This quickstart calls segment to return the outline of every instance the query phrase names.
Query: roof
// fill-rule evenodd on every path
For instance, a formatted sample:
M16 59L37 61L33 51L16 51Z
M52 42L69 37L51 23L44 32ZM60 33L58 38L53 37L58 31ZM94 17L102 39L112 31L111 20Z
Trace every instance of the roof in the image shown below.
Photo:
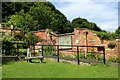
M46 30L39 30L37 31L31 31L34 32L46 32Z
M59 36L63 36L74 35L74 33L67 33L63 34L56 34Z

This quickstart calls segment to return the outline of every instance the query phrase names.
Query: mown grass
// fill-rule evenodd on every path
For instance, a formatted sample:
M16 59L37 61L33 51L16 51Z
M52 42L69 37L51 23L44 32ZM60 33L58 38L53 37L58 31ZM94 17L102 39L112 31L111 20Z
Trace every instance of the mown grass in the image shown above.
M2 76L2 67L0 63L0 80L1 80Z
M3 65L2 68L2 77L5 78L118 78L118 67L116 66L110 66L101 64L93 66L83 66L72 64L65 63L59 62L61 63L50 61L46 61L46 63L28 63L25 61L22 61L18 62L11 62Z

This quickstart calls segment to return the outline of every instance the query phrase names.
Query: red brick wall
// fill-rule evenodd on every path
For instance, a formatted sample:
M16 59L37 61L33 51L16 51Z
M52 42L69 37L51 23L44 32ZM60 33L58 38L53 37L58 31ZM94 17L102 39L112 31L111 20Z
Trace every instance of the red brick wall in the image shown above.
M47 35L45 31L41 31L39 32L34 32L34 34L45 40L47 39Z
M120 39L116 39L116 45L115 50L115 54L120 57Z
M74 28L74 35L72 37L73 43L72 41L73 45L81 45L86 46L86 45L86 41L88 45L87 46L96 46L101 44L100 38L94 33L92 31L85 29L76 28L75 30ZM81 48L81 50L87 51L87 48ZM86 39L86 32L88 32L87 38L87 42ZM88 51L91 51L91 48L88 48ZM91 42L93 40L96 42ZM79 43L76 43L77 42ZM96 50L96 49L95 48L95 50Z
M109 40L104 40L102 45L100 38L93 32L89 30L85 29L75 28L74 30L74 34L73 35L69 35L69 34L65 36L72 36L72 45L84 45L85 47L86 43L86 32L88 32L87 39L88 46L97 46L104 45L105 47L106 59L107 59L111 56L115 56L119 53L120 53L119 47L120 43L120 40L118 45L118 41L116 41L117 45L118 46L114 49L109 49L107 46L107 45L109 42ZM52 44L58 44L58 37L53 35L50 37L50 36L47 32L47 30L43 30L45 31L35 32L34 33L34 34L47 41L44 43L46 44L50 43L51 40L52 42ZM84 47L78 49L82 50L80 51L87 51L87 48L82 48ZM92 48L88 48L88 52L90 52ZM74 53L72 52L62 52L65 53ZM97 48L93 49L96 51L94 52L97 52ZM72 50L76 50L76 48L72 48ZM56 50L56 47L55 48Z
M112 49L108 48L108 43L109 45L110 40L104 40L103 43L105 47L106 59L108 59L113 56L118 56L118 54L120 54L119 48L120 49L119 47L120 45L120 40L116 40L115 42L116 44L115 48Z

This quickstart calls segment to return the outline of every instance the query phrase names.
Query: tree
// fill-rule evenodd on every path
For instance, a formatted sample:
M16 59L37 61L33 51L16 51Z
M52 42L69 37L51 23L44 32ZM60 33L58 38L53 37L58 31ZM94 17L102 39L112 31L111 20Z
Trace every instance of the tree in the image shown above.
M88 21L87 19L78 17L78 18L73 19L72 24L73 28L77 28L75 27L81 28L85 28L96 31L103 31L98 27L96 27L98 26L94 23Z
M5 22L5 26L7 26L12 24L16 27L14 28L23 28L23 30L30 31L36 31L41 29L45 29L48 28L54 30L52 31L57 31L59 33L65 33L69 30L67 30L67 25L66 27L67 20L65 16L58 10L49 2L45 2L35 3L37 2L32 3L26 2L26 6L25 3L21 4L22 3L17 3L18 4L22 6L23 9L20 8L19 11L15 12L17 13L12 14L9 16L9 20ZM3 13L4 15L8 16L5 14L4 13L6 13L10 11L8 10L2 10L4 11ZM14 5L16 5L16 4L15 2ZM5 7L7 7L6 5Z
M29 15L29 14L24 12L24 10L19 11L21 12L14 14L16 15L12 15L10 20L4 24L6 25L4 26L14 25L14 29L20 28L25 31L31 31L34 30L32 31L36 30L36 29L38 25L37 23L39 23L35 20L33 20L33 16Z
M74 29L71 22L69 21L67 21L64 26L65 26L65 32L67 33L71 33L75 30Z
M2 55L4 53L6 55L11 55L15 50L15 46L10 42L15 40L14 36L10 36L10 34L9 33L5 33L4 35L3 33L0 39L0 42L2 42Z
M32 45L36 45L34 44L39 41L39 40L38 36L36 36L31 32L27 32L25 35L24 40L25 44L26 42L28 46Z
M33 6L33 3L31 2L23 2L25 3L21 2L17 1L19 2L3 2L2 5L2 22L6 22L9 21L10 17L11 16L15 14L16 13L17 13L23 9L24 10L26 11L24 12L28 12L30 8L30 6Z
M117 30L116 28L115 34L116 32L116 37L119 38L120 38L120 25Z
M110 33L106 32L97 32L96 30L96 33L101 40L101 43L103 43L103 40L110 40Z
M112 40L116 40L114 39L119 35L114 32L110 33L112 34L108 34L110 35L110 39Z
M120 27L119 25L118 29L116 29L115 33L118 34L120 34Z
M35 54L35 44L38 42L42 42L44 40L35 35L31 32L28 32L25 34L24 41L26 44L26 46L32 48L32 46Z

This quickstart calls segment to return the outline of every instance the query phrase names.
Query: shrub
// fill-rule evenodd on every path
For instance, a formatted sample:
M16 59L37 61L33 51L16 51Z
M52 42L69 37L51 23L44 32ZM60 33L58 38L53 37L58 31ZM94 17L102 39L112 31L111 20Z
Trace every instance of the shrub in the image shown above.
M83 59L85 58L85 53L80 53L79 56L82 60Z
M60 58L64 57L64 54L60 52L59 53ZM57 54L56 55L57 57Z
M87 55L87 59L91 59L95 58L94 53L88 53Z
M7 41L3 42L2 47L3 54L8 55L13 55L14 54L16 49L15 50L15 46L11 43L12 42Z
M119 58L115 56L111 56L108 60L108 62L120 63L120 58Z
M75 58L76 56L72 54L68 54L64 55L64 58Z
M79 53L79 57L80 59L84 59L85 57L85 53ZM74 54L75 58L77 58L77 54Z
M19 49L19 53L22 55L27 55L27 49Z
M54 49L52 46L45 46L43 50L44 56L53 56L55 54Z
M94 48L92 48L90 53L87 54L87 59L91 59L95 58L94 53Z
M115 42L112 41L108 43L108 48L112 49L115 48L116 45Z
M102 61L103 59L103 55L97 54L97 59L98 61Z

